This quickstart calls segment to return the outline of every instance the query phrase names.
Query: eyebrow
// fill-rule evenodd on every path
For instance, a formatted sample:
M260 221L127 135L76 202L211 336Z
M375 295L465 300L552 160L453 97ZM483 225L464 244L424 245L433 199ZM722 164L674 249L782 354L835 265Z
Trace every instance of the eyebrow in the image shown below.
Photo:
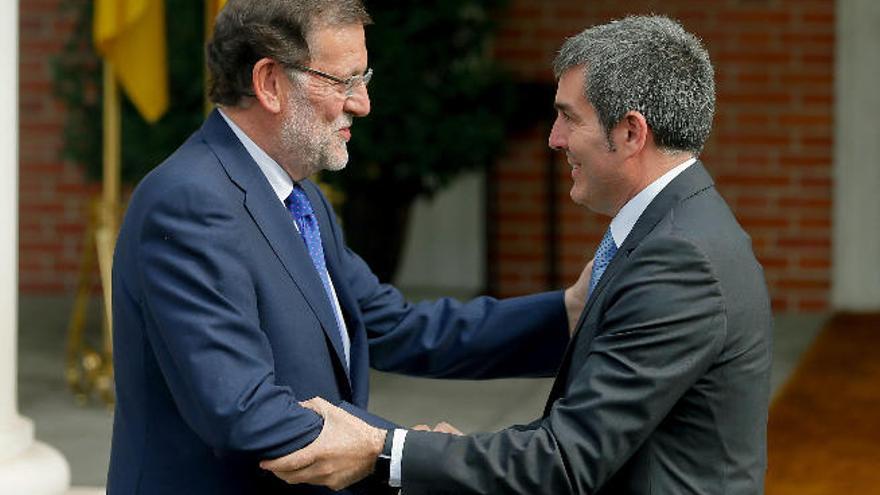
M554 101L553 107L558 110L567 112L571 112L574 108L569 104L567 103Z

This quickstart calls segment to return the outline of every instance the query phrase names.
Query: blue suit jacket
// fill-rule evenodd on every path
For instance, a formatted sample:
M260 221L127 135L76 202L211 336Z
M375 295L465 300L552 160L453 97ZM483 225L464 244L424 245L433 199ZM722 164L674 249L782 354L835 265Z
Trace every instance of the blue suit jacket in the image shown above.
M143 180L134 193L117 241L113 272L114 357L117 399L108 482L108 494L161 494L328 493L324 488L287 485L259 469L258 460L281 456L311 443L322 430L321 418L297 403L318 395L379 426L391 425L367 413L368 367L425 376L475 378L549 375L556 371L569 335L559 292L500 301L482 297L464 304L449 299L409 305L393 287L380 284L364 262L347 248L327 201L310 181L303 182L319 221L326 259L352 342L350 370L345 366L333 310L292 220L266 179L219 114L214 112L180 149ZM364 485L351 491L366 492Z

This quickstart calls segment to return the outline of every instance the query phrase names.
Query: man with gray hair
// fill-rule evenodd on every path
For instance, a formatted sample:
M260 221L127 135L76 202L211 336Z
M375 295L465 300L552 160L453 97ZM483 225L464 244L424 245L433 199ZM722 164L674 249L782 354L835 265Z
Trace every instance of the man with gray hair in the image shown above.
M472 378L512 376L550 376L557 369L583 301L586 281L565 291L501 300L483 297L464 303L448 299L410 305L395 288L379 283L367 265L346 246L329 203L308 177L319 171L345 168L353 118L367 116L371 105L366 85L370 80L364 26L371 21L360 0L229 0L218 18L207 54L212 79L211 98L218 107L189 139L139 184L130 202L117 242L113 271L114 360L117 396L107 490L109 495L329 494L330 490L316 486L290 486L259 467L259 462L302 449L334 426L298 402L319 395L376 426L394 426L367 413L369 367L421 376ZM375 493L375 489L361 483L345 493ZM364 476L343 478L346 485Z
M666 16L631 17L590 28L565 42L555 62L557 116L548 142L552 148L566 153L572 176L571 198L578 204L613 218L594 256L587 303L540 420L494 433L463 436L440 432L391 430L385 436L399 446L390 453L390 464L399 463L404 494L740 494L763 493L771 352L771 311L763 271L753 254L751 244L697 158L710 132L715 100L712 64L700 41ZM327 472L364 468L339 462L343 458L328 439L320 438L309 448L265 465L290 482L323 482ZM375 429L324 402L316 399L308 403L342 434L374 439ZM373 443L367 450L378 451L382 446Z

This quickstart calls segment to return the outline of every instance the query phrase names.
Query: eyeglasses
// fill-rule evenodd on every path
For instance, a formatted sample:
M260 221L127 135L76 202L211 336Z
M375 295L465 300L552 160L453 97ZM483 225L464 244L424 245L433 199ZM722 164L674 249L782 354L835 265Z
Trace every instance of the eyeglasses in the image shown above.
M369 83L373 75L373 71L370 67L362 74L356 75L346 78L342 78L319 70L304 66L298 65L291 65L290 68L317 76L332 82L335 85L342 86L346 98L352 97L358 85L362 83L366 87Z

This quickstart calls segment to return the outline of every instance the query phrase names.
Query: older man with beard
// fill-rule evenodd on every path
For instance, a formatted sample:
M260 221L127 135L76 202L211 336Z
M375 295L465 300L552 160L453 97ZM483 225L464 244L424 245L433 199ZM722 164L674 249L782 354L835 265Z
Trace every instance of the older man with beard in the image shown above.
M117 400L108 483L108 494L156 494L329 493L327 488L304 485L291 487L259 467L260 461L286 455L312 443L326 427L322 417L298 403L318 395L381 428L393 426L367 413L368 366L415 375L478 378L551 375L557 369L569 338L569 330L583 306L586 276L566 291L498 301L487 297L463 303L447 299L410 305L394 287L380 284L365 263L346 246L329 204L308 177L321 170L344 169L353 118L366 116L371 111L367 87L373 72L368 68L364 28L371 20L359 0L230 0L218 19L208 50L212 101L218 105L201 128L138 186L131 200L116 246L113 276L114 351ZM363 493L369 488L361 482L346 493Z

